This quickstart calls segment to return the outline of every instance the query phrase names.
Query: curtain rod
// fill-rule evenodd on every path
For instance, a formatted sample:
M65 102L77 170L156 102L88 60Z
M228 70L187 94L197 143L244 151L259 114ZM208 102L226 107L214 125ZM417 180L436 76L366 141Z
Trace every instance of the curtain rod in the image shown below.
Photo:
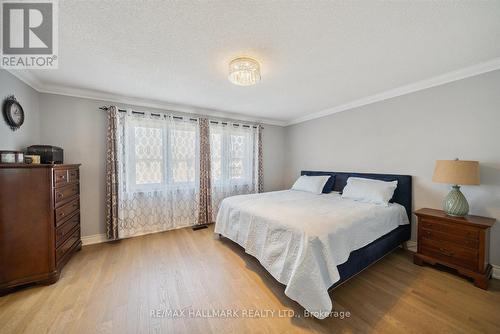
M158 116L158 117L162 116L162 114L166 117L169 116L164 113L151 113L149 114L152 116ZM137 111L132 110L131 113L134 114L140 115L144 115L147 113L143 112ZM103 106L99 107L100 110L107 111L109 108L106 106ZM177 119L184 119L184 117L172 115L172 118ZM127 112L127 110L123 109L118 109L119 112ZM198 119L194 118L189 118L190 121L198 121Z
M221 122L217 121L210 120L210 123L215 124L219 124L226 125L230 124L237 127L240 126L248 128L252 127L253 128L257 128L257 126L254 126L237 123L228 122L220 121ZM141 112L132 110L131 112L132 114L145 115L145 112ZM102 106L98 108L101 110L106 111L110 108L106 106ZM177 119L184 119L184 117L178 116L172 116L172 118ZM161 116L161 114L159 113L151 113L152 116ZM123 109L118 109L119 112L127 112L127 110ZM190 121L198 121L198 119L194 118L189 118ZM166 118L167 115L164 114Z

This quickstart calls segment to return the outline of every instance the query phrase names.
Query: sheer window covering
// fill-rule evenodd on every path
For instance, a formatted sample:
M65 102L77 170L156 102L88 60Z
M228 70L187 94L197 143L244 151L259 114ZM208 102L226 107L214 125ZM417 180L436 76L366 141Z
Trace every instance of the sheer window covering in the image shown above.
M110 107L112 124L108 129L108 137L113 139L115 150L112 161L116 165L117 195L113 196L117 203L116 232L110 237L116 239L156 232L214 221L217 214L219 204L225 197L261 191L262 183L262 169L261 126L255 127L213 122L199 118L199 122L163 115L148 114L140 115L130 112L119 112ZM203 179L200 178L200 163L203 158ZM200 188L204 192L201 200Z
M140 116L128 113L120 113L118 125L119 131L118 142L121 149L118 159L120 161L118 174L119 180L118 233L121 238L162 231L196 224L198 213L197 166L199 159L198 145L199 139L198 127L196 122L180 120L168 117L145 115Z
M212 180L211 184L212 190L212 219L215 221L220 203L223 199L230 196L257 192L258 188L258 184L257 180L258 174L258 141L257 128L253 127L229 124L217 123L210 123L210 140Z

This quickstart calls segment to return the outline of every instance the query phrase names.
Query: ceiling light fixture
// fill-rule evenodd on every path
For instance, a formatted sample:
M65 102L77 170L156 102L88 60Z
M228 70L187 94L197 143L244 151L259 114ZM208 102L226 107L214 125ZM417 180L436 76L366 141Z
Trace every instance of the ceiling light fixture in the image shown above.
M233 84L241 86L248 86L253 85L259 82L261 78L260 71L260 64L254 59L247 57L239 57L232 60L229 64L229 73L228 78Z

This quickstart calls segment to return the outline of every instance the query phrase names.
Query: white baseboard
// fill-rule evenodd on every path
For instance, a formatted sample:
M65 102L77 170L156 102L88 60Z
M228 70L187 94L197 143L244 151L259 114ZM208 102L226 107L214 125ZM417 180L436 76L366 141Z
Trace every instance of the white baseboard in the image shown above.
M496 279L500 279L500 266L498 265L492 265L493 269L492 273L492 277Z
M407 244L408 250L409 250L413 252L416 252L417 250L417 242L415 241L410 240L406 242L408 243Z
M96 235L83 236L81 237L82 243L83 247L84 246L101 243L108 241L108 240L105 234L94 234Z

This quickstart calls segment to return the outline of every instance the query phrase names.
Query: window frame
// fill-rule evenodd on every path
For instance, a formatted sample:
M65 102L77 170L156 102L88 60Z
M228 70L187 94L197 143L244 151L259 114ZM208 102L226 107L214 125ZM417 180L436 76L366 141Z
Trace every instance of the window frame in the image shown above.
M251 146L252 146L252 133L239 132L237 128L225 130L219 126L212 126L210 130L211 160L211 168L213 163L213 156L212 135L217 133L221 135L221 175L219 180L215 179L212 173L212 184L216 187L224 186L225 184L246 185L252 185L253 181L253 169L246 170L248 166L251 166L252 162ZM245 151L242 158L237 158L233 156L224 159L223 156L224 152L230 152L231 142L231 136L244 136L243 140L245 141ZM242 160L244 175L242 178L232 178L230 170L231 162L234 160ZM217 129L216 132L212 130ZM232 126L231 124L226 126ZM248 161L244 160L248 159Z
M135 118L130 120L125 129L129 148L125 153L127 163L129 167L129 171L126 176L128 193L138 193L156 191L164 191L169 189L188 188L196 189L197 171L196 169L199 163L196 160L196 151L199 147L196 128L193 129L194 135L195 154L193 158L195 171L194 179L192 181L174 182L173 167L171 133L175 130L168 126L167 121L158 124L154 124L156 120L145 119L141 118ZM135 139L135 131L136 127L153 128L161 129L162 136L161 182L157 183L137 184L136 170L137 166ZM147 161L147 159L138 159L143 160ZM164 120L157 120L160 122Z

